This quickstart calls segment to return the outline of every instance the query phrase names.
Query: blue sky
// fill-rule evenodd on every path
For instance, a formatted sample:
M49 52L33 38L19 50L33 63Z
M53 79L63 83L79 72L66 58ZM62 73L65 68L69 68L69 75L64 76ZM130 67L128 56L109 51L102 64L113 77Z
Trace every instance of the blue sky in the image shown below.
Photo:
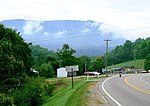
M150 37L150 5L150 0L1 0L0 3L0 21L4 20L13 19L18 19L35 20L39 21L52 20L91 20L99 22L103 24L101 28L106 34L111 31L115 33L115 37L118 38L123 38L131 40L135 40L139 37L146 38L146 37ZM29 27L33 27L31 23Z

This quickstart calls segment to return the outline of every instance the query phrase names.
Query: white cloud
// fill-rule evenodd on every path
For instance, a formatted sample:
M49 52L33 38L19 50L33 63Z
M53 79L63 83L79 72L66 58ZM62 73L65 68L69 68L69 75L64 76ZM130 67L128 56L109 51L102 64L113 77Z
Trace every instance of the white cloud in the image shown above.
M84 33L92 31L88 28L83 28L82 32Z
M41 26L41 21L26 21L25 25L23 26L23 30L25 35L33 35L31 34L36 33L42 30L43 28L42 24Z
M0 4L0 20L14 19L18 19L37 20L43 20L41 21L48 20L92 20L94 21L106 23L108 25L107 29L111 27L118 27L129 28L126 26L130 26L137 27L137 25L145 23L149 23L150 26L150 8L149 3L150 5L150 0L35 0L2 0ZM32 29L32 27L28 26L29 27L25 28L30 35L34 32L29 29ZM148 34L149 30L145 30ZM34 31L38 31L41 29L38 29ZM120 37L125 37L121 35L120 35ZM138 36L134 34L133 36ZM146 32L141 32L144 33Z
M150 37L150 24L149 23L145 24L141 24L129 26L110 26L112 25L102 24L102 26L100 28L101 31L102 29L103 33L104 36L108 34L106 33L113 32L113 37L116 38L122 38L134 41L136 39L140 37L141 38L145 38Z
M95 30L99 30L101 24L99 22L93 21L87 21L89 22L85 23L82 29L83 34L84 33L89 32L94 29Z
M44 35L48 35L48 32L44 32Z
M58 32L54 34L54 38L64 38L65 37L65 33L68 31L64 30L62 31L58 31Z
M62 30L64 31L60 31L55 34L58 36L60 36L65 34L66 32L66 30Z

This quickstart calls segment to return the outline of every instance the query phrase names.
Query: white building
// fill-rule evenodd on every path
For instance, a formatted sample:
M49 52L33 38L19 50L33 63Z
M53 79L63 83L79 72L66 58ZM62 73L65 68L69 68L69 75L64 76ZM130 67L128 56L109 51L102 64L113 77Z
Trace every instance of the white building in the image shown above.
M58 69L57 70L57 78L66 77L67 77L67 73L66 68L60 68Z
M73 76L76 76L77 75L77 71L79 71L79 66L77 65L73 66L66 66L65 68L61 68L57 69L57 77L59 78L63 77L72 76L72 72L73 72Z

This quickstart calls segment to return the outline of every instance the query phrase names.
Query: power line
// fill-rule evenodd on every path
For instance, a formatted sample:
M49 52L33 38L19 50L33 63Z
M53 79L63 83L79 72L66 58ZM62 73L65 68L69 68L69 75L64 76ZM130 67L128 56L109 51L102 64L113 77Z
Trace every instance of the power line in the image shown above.
M138 28L125 29L119 30L114 31L116 30L113 31L112 29L112 32L121 32L134 30L141 29L145 29L150 28L150 27L140 27L142 28L138 27L140 28L136 27ZM111 31L110 30L110 32L111 32Z
M82 35L82 34L79 36L71 36L71 34L70 34L66 36L61 38L57 38L47 39L48 38L44 39L39 39L41 40L37 39L39 40L33 39L24 39L26 40L30 40L34 42L43 41L49 41L62 40L68 39L77 38L77 39L80 38L89 38L97 36L99 36L100 33L96 33L92 34L86 34ZM72 37L67 37L70 36Z
M103 36L105 34L101 32L104 32L103 31L103 30L100 32L95 33L91 34L93 33L89 34L81 34L75 33L69 34L63 38L64 37L60 38L56 38L50 39L45 38L47 39L39 39L41 40L37 39L39 40L33 39L26 39L25 37L25 40L31 40L32 42L45 41L51 41L62 40L74 38L82 38L82 37L86 38L90 37L88 38L95 37L97 34L99 36L100 33L102 33ZM120 32L129 31L133 30L142 29L150 28L150 27L142 27L138 28L133 28L129 29L131 28L127 29L115 30L105 31L108 32L117 32L115 33ZM81 36L78 36L75 35L80 35ZM76 36L73 36L70 35L74 35ZM67 37L69 36L71 36L71 37ZM115 29L115 28L114 27L114 29Z
M150 28L150 23L134 24L134 26L132 26L130 25L130 26L123 26L123 27L120 27L121 26L111 27L111 28L110 27L109 28L104 28L104 30L115 30L115 29L120 29L115 31L128 30L128 29L144 29L144 28ZM135 26L141 26L141 27L137 27L135 28ZM126 27L125 29L124 27ZM147 25L145 26L145 25ZM145 27L144 26L145 26ZM147 27L146 26L147 26Z

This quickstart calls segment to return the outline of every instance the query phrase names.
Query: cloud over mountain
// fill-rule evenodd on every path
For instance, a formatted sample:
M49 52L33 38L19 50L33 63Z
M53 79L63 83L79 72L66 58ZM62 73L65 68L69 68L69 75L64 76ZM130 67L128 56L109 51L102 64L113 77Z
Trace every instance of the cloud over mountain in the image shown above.
M41 46L55 51L60 48L61 48L64 43L66 43L70 45L73 49L77 50L76 56L77 55L100 55L105 53L105 43L103 40L108 38L112 40L111 45L108 47L111 49L115 47L116 45L121 44L123 43L124 39L116 38L114 38L115 35L111 32L104 33L102 29L101 30L102 23L97 22L89 20L88 21L72 20L65 20L45 21L25 20L8 20L0 22L5 25L7 26L5 27L11 27L12 29L12 26L20 32L21 32L22 36L25 40L27 42L32 42L32 44L37 45L41 45Z
M31 21L26 21L24 26L23 27L23 32L24 30L23 34L26 35L31 35L35 33L37 33L43 29L43 26L40 24L43 22L39 21L33 21L29 20Z

